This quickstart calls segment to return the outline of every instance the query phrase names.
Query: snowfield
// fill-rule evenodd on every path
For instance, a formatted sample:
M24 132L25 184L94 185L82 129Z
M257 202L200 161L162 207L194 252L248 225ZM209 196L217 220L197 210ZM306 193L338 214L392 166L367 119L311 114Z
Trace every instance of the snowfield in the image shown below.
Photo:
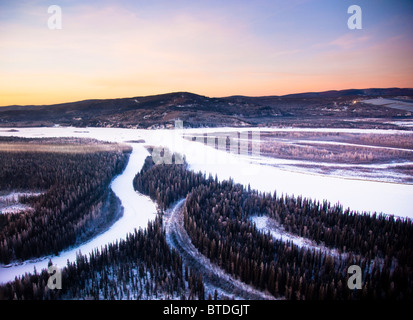
M379 105L406 111L413 111L413 102L394 99L389 99L381 98L382 97L374 99L362 100L361 102L367 103L375 105Z
M10 193L3 195L0 196L0 214L16 213L28 210L33 210L33 208L26 204L20 203L19 198L24 196L28 197L33 196L38 196L42 194L42 192L10 192Z
M332 129L228 128L157 130L149 130L110 128L93 128L53 127L51 128L16 128L17 132L9 132L9 130L0 130L0 136L37 137L82 137L114 142L123 142L133 145L133 150L125 171L113 181L111 187L120 200L124 209L124 215L106 231L78 247L62 252L59 256L45 257L32 261L26 261L18 265L0 266L0 282L12 281L15 276L33 271L34 266L38 270L46 268L49 258L60 267L66 265L68 259L74 262L77 252L87 254L94 249L122 238L126 238L126 234L139 227L146 228L148 220L155 218L156 206L148 197L139 194L133 190L132 181L135 175L141 168L148 153L144 146L149 145L167 147L173 151L185 154L190 169L217 176L219 180L232 178L236 182L263 192L275 192L315 199L320 201L327 200L333 204L340 202L344 208L350 207L351 210L384 213L404 217L413 218L413 210L410 205L413 194L413 185L361 180L350 178L346 179L313 173L288 171L269 165L262 165L259 159L252 159L248 156L232 154L208 147L200 143L182 139L182 133L226 132L265 131L310 131L394 134L412 134L412 132L393 130ZM146 143L130 143L130 142L144 139Z
M318 244L314 241L307 238L301 237L295 234L288 232L281 226L277 226L274 220L266 216L252 216L251 220L256 226L258 230L264 233L268 233L269 232L274 239L281 240L285 242L289 241L301 248L306 248L310 250L326 252L328 254L335 256L339 256L340 254L336 249L332 249L320 244Z

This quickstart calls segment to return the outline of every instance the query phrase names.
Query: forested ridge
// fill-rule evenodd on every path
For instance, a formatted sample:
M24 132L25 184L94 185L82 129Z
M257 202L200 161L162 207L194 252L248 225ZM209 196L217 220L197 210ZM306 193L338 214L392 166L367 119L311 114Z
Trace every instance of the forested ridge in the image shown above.
M7 264L11 261L18 260L24 260L49 254L55 254L64 249L87 237L91 229L96 229L97 224L103 225L109 223L111 219L116 218L117 200L110 190L109 185L114 176L120 173L126 165L131 150L114 146L112 149L93 152L83 152L83 148L90 148L96 145L98 141L74 139L39 139L2 138L2 142L12 143L15 147L18 143L46 145L50 148L50 152L22 151L0 151L0 190L41 190L45 192L40 195L31 197L21 197L20 201L31 206L34 210L0 215L0 262ZM55 152L54 147L68 142L71 147L76 146L81 152Z
M229 181L218 182L217 179L186 170L186 165L166 165L146 166L135 179L135 187L141 192L148 194L164 208L190 191L186 198L185 217L185 227L195 246L213 262L241 280L262 290L267 290L277 297L284 296L288 299L361 299L412 298L412 253L413 228L411 219L403 219L385 215L359 213L343 209L340 205L332 205L326 201L322 203L307 199L258 192ZM343 253L335 256L323 251L308 250L289 243L273 239L270 235L259 232L250 219L256 214L269 216L278 222L289 232L324 243L327 247L336 248ZM348 267L354 264L359 265L363 272L363 290L352 291L347 288Z

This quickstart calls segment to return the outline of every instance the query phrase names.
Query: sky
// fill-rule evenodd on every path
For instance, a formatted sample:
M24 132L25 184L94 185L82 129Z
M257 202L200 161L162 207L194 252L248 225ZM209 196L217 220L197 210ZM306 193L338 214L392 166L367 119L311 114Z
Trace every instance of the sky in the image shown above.
M191 92L211 97L221 97L235 95L260 96L355 88L392 87L413 88L413 0L260 0L256 1L234 0L156 0L112 1L50 0L24 1L0 0L0 106L10 105L49 104L81 100L132 97L180 91ZM360 6L362 29L349 29L348 21L352 14L346 11L353 4ZM54 22L54 12L47 12L50 5L61 7L61 29L51 29L49 24Z

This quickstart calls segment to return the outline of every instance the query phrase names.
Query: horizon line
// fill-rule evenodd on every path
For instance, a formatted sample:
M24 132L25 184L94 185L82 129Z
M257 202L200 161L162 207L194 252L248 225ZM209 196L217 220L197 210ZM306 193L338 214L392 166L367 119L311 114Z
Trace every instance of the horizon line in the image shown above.
M369 87L357 88L353 87L344 89L334 89L318 91L312 91L294 92L280 95L276 94L268 95L247 95L237 94L221 96L209 96L189 91L181 90L183 91L173 91L153 94L125 97L101 98L92 98L68 101L55 103L45 104L20 104L4 105L0 105L0 108L11 107L21 107L50 106L67 104L90 101L98 101L111 100L128 99L159 96L173 94L191 94L208 98L212 99L215 98L221 99L235 97L257 98L274 97L285 97L293 95L314 94L345 91L356 90L388 90L392 89L407 90L413 90L413 87Z

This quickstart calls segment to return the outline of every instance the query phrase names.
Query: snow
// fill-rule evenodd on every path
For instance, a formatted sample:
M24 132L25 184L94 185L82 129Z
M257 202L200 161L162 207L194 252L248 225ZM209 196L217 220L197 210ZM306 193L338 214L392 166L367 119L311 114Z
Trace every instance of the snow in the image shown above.
M294 142L297 143L310 144L314 144L335 145L349 146L365 148L378 149L382 149L400 151L409 152L413 152L413 149L399 148L394 147L378 146L362 144L346 143L342 142L328 141L305 140L298 140Z
M164 221L164 225L167 241L170 247L174 248L182 255L184 263L193 268L195 268L203 274L203 280L206 290L213 295L216 288L220 296L224 295L236 299L275 299L272 295L266 292L262 292L243 282L229 274L217 265L213 263L196 248L191 241L189 236L184 228L183 216L183 212L182 208L185 204L185 199L181 199L171 208L165 212ZM219 282L219 286L215 285Z
M249 160L254 162L262 164L275 165L293 165L298 166L307 165L329 167L352 168L358 168L385 169L393 167L406 166L413 166L413 161L405 161L386 163L361 164L344 163L324 162L307 161L290 159L285 159L273 158L262 156L258 158L252 158Z
M328 133L340 133L363 134L381 134L385 135L390 134L407 134L411 135L413 132L409 131L390 129L369 129L347 128L307 128L285 127L247 127L243 128L235 127L215 127L211 128L203 128L185 129L184 132L187 133L196 133L198 134L203 133L214 134L218 132L244 132L248 131L269 132L305 132Z
M0 196L0 214L16 213L28 210L32 210L32 209L29 205L23 204L19 202L19 197L24 196L38 196L42 194L42 192L8 192L10 193Z
M9 214L23 212L29 210L34 210L33 208L27 205L18 203L16 204L12 204L4 207L0 209L0 214Z
M389 122L385 122L387 123L396 125L402 127L409 127L409 128L413 127L413 121L391 121Z
M11 192L7 194L0 196L0 201L9 201L18 202L19 197L23 197L24 196L28 197L33 196L38 196L44 193L42 192Z
M386 134L413 134L402 130L312 128L207 128L164 130L147 130L112 128L87 128L88 132L75 132L78 128L69 127L61 128L20 128L18 132L0 132L0 135L8 135L31 137L63 137L67 136L86 137L109 141L120 142L138 139L144 139L148 145L161 146L166 146L175 151L185 154L191 169L215 175L221 180L232 177L234 181L246 185L250 184L252 188L267 192L274 192L306 197L319 200L327 200L334 204L339 202L346 208L358 211L381 212L403 217L413 217L413 211L410 205L410 200L413 195L413 185L363 180L353 177L343 178L317 174L310 172L296 172L284 170L273 166L264 166L260 163L283 161L261 157L256 159L246 156L231 154L205 146L198 142L193 142L181 138L182 134L253 131L296 131L319 132L365 133Z
M106 231L78 247L61 252L58 256L49 256L37 259L25 261L21 264L17 264L5 266L0 265L0 283L7 282L13 280L16 275L22 275L27 272L32 272L35 266L37 271L47 267L49 258L51 258L54 265L61 267L65 266L68 260L75 261L77 253L87 254L91 252L95 249L122 238L126 239L126 234L134 232L135 229L146 228L148 221L154 219L156 215L156 207L149 197L140 194L134 191L132 181L135 175L141 168L148 153L146 149L140 144L131 144L133 148L128 164L123 173L114 179L111 185L112 189L119 198L124 208L123 216L117 221Z
M303 131L391 134L413 134L400 130L347 129L267 128L216 128L161 130L146 130L114 128L88 128L83 131L73 127L61 127L57 128L18 128L18 132L1 131L0 136L39 137L83 137L115 142L124 142L142 139L147 142L143 144L132 144L133 150L125 171L113 181L112 188L124 206L124 215L109 229L83 245L63 252L58 256L51 257L54 264L65 266L68 259L74 261L78 251L87 254L92 250L121 238L125 238L127 233L139 227L145 228L149 219L155 219L156 206L148 197L138 194L133 190L132 181L134 176L140 169L148 153L143 145L166 146L173 151L183 153L192 170L199 171L218 176L220 181L231 177L236 182L264 192L274 192L310 198L322 201L326 199L333 204L340 202L344 207L359 211L378 212L413 218L413 209L411 209L411 199L413 195L413 185L360 180L353 178L346 179L324 175L316 175L310 172L294 172L267 165L263 165L247 156L232 154L181 138L183 132L193 134L197 133L261 131ZM27 261L19 265L7 266L0 266L0 283L13 280L16 275L32 272L34 267L38 270L47 267L49 256L35 261Z
M379 97L381 98L371 99L360 101L362 102L371 104L376 105L384 106L397 109L408 111L413 111L413 104L412 102L396 100L397 99L386 99Z
M381 98L382 97L374 99L369 99L361 101L362 102L375 105L380 105L397 104L411 106L413 106L413 102L403 101L402 101L395 99L389 99Z
M306 197L322 201L327 200L333 204L340 202L346 208L362 212L362 211L392 214L396 216L413 218L413 211L410 204L413 193L413 185L389 183L348 178L334 177L326 175L317 175L310 173L286 171L279 168L252 163L248 157L232 154L205 146L201 143L184 140L180 141L170 133L167 135L163 133L161 141L156 141L168 146L175 151L184 153L192 170L204 172L208 175L217 175L220 180L233 178L235 182L245 185L250 184L251 188L266 192L274 192ZM361 129L350 129L349 132L365 132ZM364 130L368 132L372 131L384 134L383 130ZM395 130L389 130L387 134L393 134ZM203 132L203 128L192 131ZM213 131L225 131L220 128ZM324 129L329 132L334 129ZM345 129L337 129L338 132Z
M325 252L328 254L336 256L341 255L337 250L326 247L311 240L307 238L301 237L292 233L286 231L281 227L275 227L275 221L269 217L263 216L252 216L251 220L256 226L258 230L264 233L269 232L273 238L281 240L285 242L289 241L301 248L303 247L310 250L321 251Z

